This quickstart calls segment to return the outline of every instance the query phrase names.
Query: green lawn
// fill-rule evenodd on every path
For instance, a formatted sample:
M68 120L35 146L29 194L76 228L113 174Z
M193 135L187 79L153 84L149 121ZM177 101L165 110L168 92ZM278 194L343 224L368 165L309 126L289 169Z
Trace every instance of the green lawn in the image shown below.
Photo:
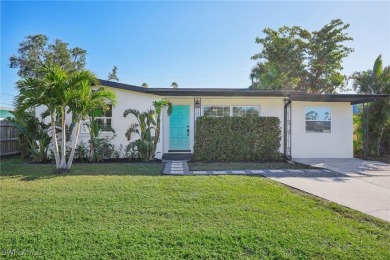
M290 163L281 161L279 162L257 163L247 162L249 163L213 163L193 162L189 162L188 164L191 170L201 171L204 170L245 170L268 169L310 169L314 167L310 167L312 166L296 163Z
M139 164L92 164L74 165L73 172L65 175L52 174L53 165L25 165L14 159L1 160L0 227L0 248L3 254L7 252L34 254L46 259L147 258L175 259L180 258L215 258L219 259L268 258L309 258L390 259L390 224L348 209L302 193L261 177L247 176L160 176L162 164L147 165Z

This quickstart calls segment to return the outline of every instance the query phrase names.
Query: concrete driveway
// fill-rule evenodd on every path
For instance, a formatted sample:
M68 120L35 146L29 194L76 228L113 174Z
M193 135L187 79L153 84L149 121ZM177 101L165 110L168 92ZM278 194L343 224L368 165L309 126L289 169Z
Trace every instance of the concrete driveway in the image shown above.
M337 177L324 175L315 177L305 176L294 177L286 176L269 176L270 178L287 185L304 191L348 207L365 213L390 222L390 165L384 163L373 161L367 161L355 159L293 159L297 162L328 169L342 174Z

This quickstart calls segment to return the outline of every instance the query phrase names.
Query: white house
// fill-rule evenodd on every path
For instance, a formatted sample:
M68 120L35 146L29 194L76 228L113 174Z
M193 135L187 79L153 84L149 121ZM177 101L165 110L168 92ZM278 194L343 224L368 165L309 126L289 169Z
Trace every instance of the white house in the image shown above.
M197 116L273 116L281 119L282 138L280 152L289 158L353 158L353 132L352 105L357 104L371 102L378 98L389 98L389 95L371 95L341 94L333 95L311 94L299 91L272 90L230 89L158 88L146 88L104 80L100 80L101 85L116 93L118 100L117 106L98 119L103 125L114 128L116 137L111 141L118 148L121 144L124 148L129 142L125 136L126 129L136 120L131 114L124 118L123 113L126 109L133 108L142 112L153 108L152 101L164 98L173 104L172 114L168 117L166 111L163 110L161 135L157 150L156 158L162 158L164 154L177 153L192 153L194 145L194 132ZM86 131L82 131L79 140L88 143L89 135ZM112 132L102 132L102 136L114 136Z

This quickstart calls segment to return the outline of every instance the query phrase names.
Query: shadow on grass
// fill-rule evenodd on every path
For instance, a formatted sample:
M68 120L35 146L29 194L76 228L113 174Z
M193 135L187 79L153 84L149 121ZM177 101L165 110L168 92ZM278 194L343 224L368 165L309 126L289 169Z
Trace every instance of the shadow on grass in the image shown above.
M152 163L130 163L74 163L70 171L68 172L57 172L55 164L38 164L26 163L19 157L15 157L13 158L1 158L0 167L0 177L16 178L20 178L21 181L30 181L70 176L157 176L161 175L164 163L150 162Z

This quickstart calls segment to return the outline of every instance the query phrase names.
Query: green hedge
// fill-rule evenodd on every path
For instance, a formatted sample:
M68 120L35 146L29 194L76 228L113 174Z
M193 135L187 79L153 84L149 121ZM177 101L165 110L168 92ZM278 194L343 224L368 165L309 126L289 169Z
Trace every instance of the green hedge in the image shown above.
M280 121L278 117L198 117L196 123L194 154L194 159L202 161L218 161L225 162L248 161L253 161L276 160L280 158L280 154L279 150L281 138L281 134Z

